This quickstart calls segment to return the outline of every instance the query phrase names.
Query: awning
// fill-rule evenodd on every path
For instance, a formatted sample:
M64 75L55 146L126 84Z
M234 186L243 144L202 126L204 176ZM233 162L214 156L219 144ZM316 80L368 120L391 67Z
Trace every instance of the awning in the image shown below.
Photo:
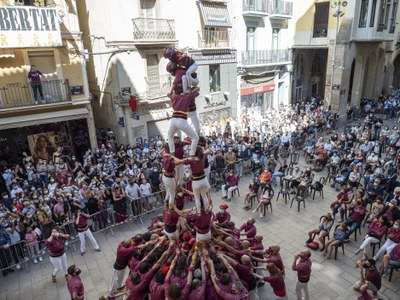
M74 109L70 109L59 111L18 116L10 117L5 117L0 118L0 130L15 128L19 128L23 127L36 125L53 123L72 120L81 119L87 118L88 112L87 108L78 108Z
M226 5L213 4L213 3L198 2L199 8L200 8L203 19L204 25L206 27L232 27L230 19L228 10L226 6Z
M15 56L14 54L14 50L10 48L0 48L0 58L14 58Z

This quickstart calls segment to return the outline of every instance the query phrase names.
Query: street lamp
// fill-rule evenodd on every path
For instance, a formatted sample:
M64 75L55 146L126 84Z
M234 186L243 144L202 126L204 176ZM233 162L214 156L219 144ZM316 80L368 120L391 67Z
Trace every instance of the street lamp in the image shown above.
M332 9L336 9L334 14L333 15L336 19L336 29L335 34L334 45L332 61L332 74L331 79L330 92L328 102L328 109L330 112L332 103L332 98L334 82L336 65L336 57L337 39L339 28L339 19L344 16L345 13L341 10L342 7L346 7L348 3L347 1L336 1L331 4Z

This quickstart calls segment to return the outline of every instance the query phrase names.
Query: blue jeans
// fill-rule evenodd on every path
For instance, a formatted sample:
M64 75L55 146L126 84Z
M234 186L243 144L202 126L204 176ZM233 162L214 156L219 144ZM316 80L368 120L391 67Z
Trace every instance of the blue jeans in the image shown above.
M347 231L346 238L350 238L349 237L354 231L356 231L359 226L357 223L358 222L349 221L347 221L344 223L347 227Z
M333 207L332 212L334 218L335 216L339 211L340 215L342 221L344 218L344 213L345 211L341 205L337 204Z
M284 175L284 173L277 171L279 172L276 172L272 175L271 180L271 181L274 185L277 184L277 180L276 177L283 177Z

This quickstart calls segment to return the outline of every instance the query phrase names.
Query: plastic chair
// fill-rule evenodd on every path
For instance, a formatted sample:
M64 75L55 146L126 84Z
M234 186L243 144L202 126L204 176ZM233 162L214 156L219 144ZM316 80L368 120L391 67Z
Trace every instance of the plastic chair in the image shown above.
M313 200L315 199L315 195L317 191L322 199L324 198L323 189L323 185L321 181L321 178L320 180L315 182L315 184L310 187L311 192L313 192ZM319 183L319 187L317 187L318 184L316 183Z
M276 200L277 202L281 194L285 201L285 204L287 204L288 199L290 202L290 189L289 184L290 186L290 182L287 178L286 180L283 176L283 184L281 185L281 189L279 191Z
M290 209L292 206L294 201L296 200L298 204L298 213L300 210L300 203L303 202L303 206L305 209L305 199L307 196L308 191L306 186L299 186L297 189L297 193L295 197L294 197L291 202Z

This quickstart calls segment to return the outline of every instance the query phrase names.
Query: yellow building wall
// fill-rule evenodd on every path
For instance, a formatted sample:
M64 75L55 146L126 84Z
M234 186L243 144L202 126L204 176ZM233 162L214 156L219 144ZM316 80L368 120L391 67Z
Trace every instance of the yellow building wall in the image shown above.
M83 78L82 70L81 61L80 57L73 54L69 54L66 50L59 50L64 79L68 79L69 81L70 86L73 86L84 85Z
M21 49L14 49L14 53L15 57L13 58L0 58L0 87L5 86L10 83L19 83L24 84L28 82L27 78L27 74L24 68L24 63L22 51Z
M297 16L297 19L295 29L296 32L304 31L308 31L313 28L314 23L315 7L315 3L331 2L324 0L301 0L301 7L305 8L305 12L301 15ZM328 23L328 30L335 30L336 26L336 18L332 17L335 12L336 8L335 9L330 6L329 16ZM347 7L341 7L341 11L343 11L346 15L347 11ZM339 18L339 27L340 25L343 18Z

